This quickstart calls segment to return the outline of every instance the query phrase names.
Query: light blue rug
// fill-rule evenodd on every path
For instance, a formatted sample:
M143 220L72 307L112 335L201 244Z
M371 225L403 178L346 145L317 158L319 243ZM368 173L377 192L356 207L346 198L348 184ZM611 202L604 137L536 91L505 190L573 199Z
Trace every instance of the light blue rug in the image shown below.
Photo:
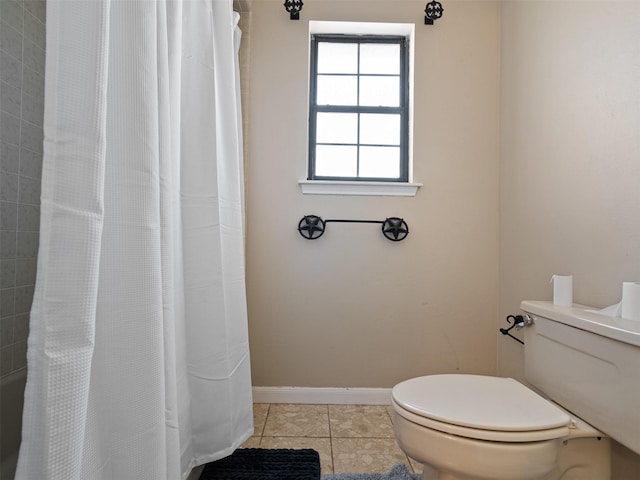
M393 466L389 472L385 473L347 473L323 475L320 480L420 480L422 476L421 474L415 474L411 473L405 464L398 463Z

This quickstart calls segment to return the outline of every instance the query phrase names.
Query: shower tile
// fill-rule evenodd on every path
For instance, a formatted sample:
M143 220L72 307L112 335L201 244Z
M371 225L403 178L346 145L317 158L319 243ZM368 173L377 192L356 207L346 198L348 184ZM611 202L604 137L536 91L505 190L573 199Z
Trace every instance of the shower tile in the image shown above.
M274 449L314 449L319 453L321 466L321 475L333 473L333 466L331 442L330 438L291 437L263 437L260 446L261 448Z
M0 231L0 259L12 259L16 257L16 231Z
M1 21L0 32L0 50L19 60L22 60L22 49L23 37L21 31L16 29L11 25Z
M6 347L0 348L0 376L7 375L13 371L13 349L11 345Z
M332 444L334 453L333 458L334 473L359 472L365 473L386 472L396 463L408 463L408 459L397 445L394 439L358 438L332 438Z
M20 89L15 87L4 81L0 81L0 108L6 112L17 117L21 116L21 93Z
M23 62L28 67L43 75L44 75L45 61L45 51L34 42L27 38L23 38Z
M9 288L15 286L15 259L9 259L5 260L0 260L0 288Z
M39 236L38 232L25 232L17 231L17 258L35 258L37 257L39 242Z
M43 49L45 48L46 41L45 27L41 20L37 19L34 15L29 12L25 12L24 17L24 23L23 36L31 40L38 46Z
M42 173L42 131L44 106L45 18L46 7L44 1L20 0L0 0L0 171L0 263L1 274L0 287L12 286L0 290L0 318L14 318L13 343L3 350L1 372L6 374L24 367L30 308L33 295L37 264L36 260L38 247L40 180Z
M46 2L43 0L28 0L24 2L25 10L35 16L40 22L44 23L46 20Z
M23 66L22 75L23 75L22 82L22 91L27 94L38 97L44 97L44 76L32 69L26 66Z
M20 159L19 147L16 145L12 145L3 141L0 145L0 170L7 172L14 173L18 173L19 169L19 157Z
M26 367L27 363L27 342L18 342L13 345L13 370L18 370Z
M13 202L4 201L0 201L0 230L10 230L15 231L17 226L17 203Z
M34 258L30 258L28 259L16 259L16 287L24 286L33 285L35 284L36 274L37 260Z
M14 342L22 342L27 340L29 331L29 314L21 314L14 317Z
M384 406L370 405L329 405L329 417L332 437L357 437L380 438L394 438L394 433L390 418Z
M40 203L41 183L40 179L36 179L20 175L19 180L19 202L22 204L39 205Z
M1 110L0 115L0 121L2 122L0 126L0 140L7 143L11 144L18 145L20 141L20 118Z
M34 286L28 286L24 287L17 287L15 290L15 314L27 313L30 311L33 298L34 290Z
M17 229L20 231L30 232L36 232L39 230L40 212L40 206L34 205L18 204L18 209Z
M16 258L24 259L29 258L36 258L38 249L39 237L37 232L30 232L16 231Z
M329 433L328 410L326 405L303 405L281 404L272 404L267 418L263 435L277 437L281 436L302 437L329 437Z
M8 288L0 290L0 319L8 316L13 316L15 313L15 288Z
M23 18L24 10L21 2L14 0L0 0L0 18L5 22L17 29L21 30L23 22Z
M14 343L14 317L6 317L0 319L0 347L5 347L9 345Z
M35 125L25 121L23 121L21 126L20 149L26 149L36 153L42 155L43 151L43 130L41 126Z
M42 174L42 162L43 160L42 155L29 150L23 149L19 151L20 159L20 174L28 177L40 179Z
M22 80L22 65L21 61L3 51L0 51L0 79L5 81L16 88L21 88Z
M18 175L6 172L4 172L0 179L0 200L8 201L12 202L16 202L18 198L18 187L19 179Z
M44 111L44 98L32 96L25 93L22 94L22 119L33 124L41 127L43 125Z

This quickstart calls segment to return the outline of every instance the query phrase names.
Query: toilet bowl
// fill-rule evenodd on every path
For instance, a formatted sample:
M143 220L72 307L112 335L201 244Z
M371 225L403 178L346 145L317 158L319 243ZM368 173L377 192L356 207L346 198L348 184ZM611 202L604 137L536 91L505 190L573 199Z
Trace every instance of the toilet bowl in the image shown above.
M406 380L393 387L394 428L399 447L410 457L433 468L425 469L424 480L436 480L431 474L435 470L438 480L610 480L610 438L640 455L640 408L640 322L605 316L589 307L575 304L571 307L555 306L551 302L523 301L525 377L531 388L513 379L463 374L433 375Z
M405 381L395 386L392 393L395 435L399 446L408 456L421 463L429 465L439 473L438 480L609 480L609 440L600 432L513 379L473 375L452 374L420 377ZM424 480L436 480L425 472Z

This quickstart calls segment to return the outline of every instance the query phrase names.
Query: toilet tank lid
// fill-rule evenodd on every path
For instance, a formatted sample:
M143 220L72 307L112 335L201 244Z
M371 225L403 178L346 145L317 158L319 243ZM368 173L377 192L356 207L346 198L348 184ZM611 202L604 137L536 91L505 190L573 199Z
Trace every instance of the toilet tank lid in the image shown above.
M478 429L520 432L551 429L566 426L570 423L570 416L522 384L510 378L457 374L444 374L414 378L400 383L392 389L393 400L401 407L417 415L456 425Z
M602 336L640 347L640 321L629 320L617 317L612 317L599 313L597 308L574 304L570 307L555 306L551 301L522 301L520 307L524 312L542 317Z

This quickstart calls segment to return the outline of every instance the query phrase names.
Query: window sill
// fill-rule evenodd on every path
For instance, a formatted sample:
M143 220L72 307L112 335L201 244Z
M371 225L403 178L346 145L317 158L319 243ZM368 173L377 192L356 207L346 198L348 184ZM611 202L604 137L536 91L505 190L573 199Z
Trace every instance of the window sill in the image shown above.
M331 181L309 180L300 180L299 184L303 194L328 195L349 195L372 196L416 196L418 188L422 186L422 183L388 182L370 182L348 181Z

